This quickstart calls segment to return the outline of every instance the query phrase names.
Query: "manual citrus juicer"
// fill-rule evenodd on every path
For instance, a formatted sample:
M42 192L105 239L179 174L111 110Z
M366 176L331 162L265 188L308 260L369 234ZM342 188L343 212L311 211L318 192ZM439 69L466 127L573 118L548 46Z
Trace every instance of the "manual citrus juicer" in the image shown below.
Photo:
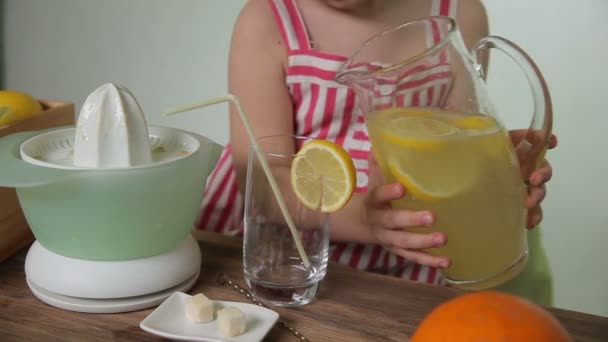
M149 126L136 99L127 88L109 83L101 86L88 96L82 108L76 126L14 134L0 139L0 186L15 188L22 208L36 240L27 253L25 268L27 283L36 297L53 306L74 311L99 313L122 312L143 309L157 305L174 292L189 290L199 276L201 257L199 246L191 234L192 224L199 209L207 178L219 158L221 146L202 136L174 128Z

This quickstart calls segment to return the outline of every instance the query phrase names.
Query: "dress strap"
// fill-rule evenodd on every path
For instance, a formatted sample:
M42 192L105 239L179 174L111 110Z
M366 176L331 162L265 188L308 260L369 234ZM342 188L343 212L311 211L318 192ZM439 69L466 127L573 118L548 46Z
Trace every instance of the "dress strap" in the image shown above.
M430 16L448 16L452 18L455 18L457 10L458 0L432 0ZM431 20L430 25L431 27L427 28L427 46L432 46L440 41L443 37L442 31L439 27L438 21Z
M269 0L273 13L278 24L282 36L290 51L295 50L308 50L311 48L310 41L303 19L298 8L295 0Z
M448 16L454 18L457 10L458 0L432 0L431 16Z

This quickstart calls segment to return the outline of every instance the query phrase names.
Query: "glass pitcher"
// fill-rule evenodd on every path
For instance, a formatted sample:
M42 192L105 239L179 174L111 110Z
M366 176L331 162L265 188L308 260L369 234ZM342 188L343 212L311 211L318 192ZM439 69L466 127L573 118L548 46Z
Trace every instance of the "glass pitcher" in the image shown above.
M431 254L448 256L453 264L442 272L451 286L472 289L482 289L499 285L514 277L525 267L528 258L525 199L527 194L526 181L544 156L552 126L551 101L545 81L536 65L524 51L506 39L492 36L481 39L471 52L467 50L455 21L448 17L437 16L412 21L385 31L371 38L347 60L336 76L336 81L356 90L359 108L365 113L373 154L387 181L402 183L408 191L405 197L393 203L393 207L414 210L430 210L436 214L436 224L430 228L412 228L414 232L427 233L440 230L448 235L447 246L427 250ZM534 113L530 127L510 133L496 115L486 88L481 60L487 57L490 48L495 48L505 53L523 69L533 93Z

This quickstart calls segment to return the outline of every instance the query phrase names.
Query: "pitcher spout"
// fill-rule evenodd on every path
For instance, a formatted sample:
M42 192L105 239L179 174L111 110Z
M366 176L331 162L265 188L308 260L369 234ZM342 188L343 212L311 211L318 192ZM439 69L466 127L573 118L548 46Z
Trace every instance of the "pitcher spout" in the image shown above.
M340 68L335 77L335 81L354 90L363 113L395 107L412 106L429 106L442 107L449 91L454 70L446 59L450 55L454 55L454 43L460 45L457 25L452 18L444 16L435 16L407 22L379 33L365 41ZM413 95L421 85L429 84L430 80L434 85L432 90L424 90L423 99Z

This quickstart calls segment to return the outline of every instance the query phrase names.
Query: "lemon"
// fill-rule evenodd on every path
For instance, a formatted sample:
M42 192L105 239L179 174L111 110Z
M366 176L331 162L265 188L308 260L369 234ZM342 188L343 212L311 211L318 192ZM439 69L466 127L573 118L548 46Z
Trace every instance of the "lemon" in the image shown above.
M42 112L42 107L39 101L27 94L21 92L9 90L0 90L0 126L6 126L20 120L22 120L38 114Z
M417 149L434 150L440 149L445 142L440 138L451 135L456 131L455 127L444 121L429 117L421 116L409 116L407 117L402 117L391 120L383 131L383 139L391 143Z
M435 112L428 109L422 108L416 108L394 107L385 109L374 112L382 116L385 119L390 119L395 117L412 116L432 116Z
M476 184L476 180L477 174L474 167L470 169L459 167L455 167L446 172L445 167L432 168L428 168L424 170L406 170L403 164L396 159L391 159L388 164L388 168L392 176L405 187L407 192L417 199L427 202L432 202L453 197L469 189Z
M509 158L511 153L510 140L507 133L501 128L500 123L491 117L483 115L471 115L469 116L461 117L455 120L454 123L457 127L467 130L471 135L477 137L480 148L489 156L495 159L505 158Z
M490 128L496 126L496 122L491 118L486 116L476 115L468 116L462 117L456 120L455 121L455 125L460 128L467 129L481 130Z
M291 186L298 199L307 207L316 210L320 208L322 212L330 213L341 209L350 199L356 187L356 173L353 161L349 155L341 146L326 140L313 140L303 146L294 158L291 165Z

